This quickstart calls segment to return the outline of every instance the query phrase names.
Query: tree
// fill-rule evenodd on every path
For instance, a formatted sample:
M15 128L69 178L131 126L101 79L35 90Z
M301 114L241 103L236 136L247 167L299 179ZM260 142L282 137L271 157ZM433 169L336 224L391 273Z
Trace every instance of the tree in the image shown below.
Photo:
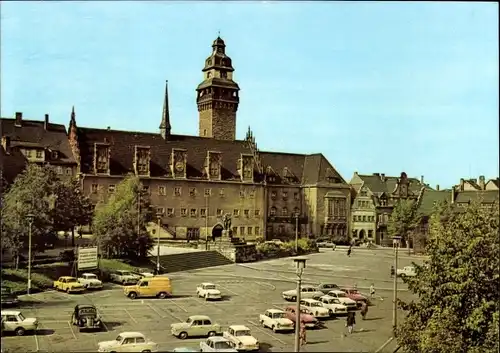
M60 231L71 231L72 235L72 246L75 247L75 241L74 230L76 226L89 224L92 219L93 207L88 197L82 194L81 189L81 184L79 178L72 178L68 180L60 181L55 188L55 206L53 214L54 222L54 228Z
M458 212L449 206L439 205L432 214L426 251L430 258L421 266L415 264L417 276L405 279L410 290L417 295L418 299L407 303L401 302L401 307L407 311L406 321L397 330L399 344L404 350L410 352L419 352L442 353L447 352L488 353L498 352L499 348L498 338L499 332L500 290L498 286L500 278L499 270L500 264L499 253L500 249L499 230L499 215L498 204L491 208L482 208L479 203L473 203L462 212Z
M147 196L142 192L143 186L139 179L135 176L131 175L126 177L117 187L115 192L106 202L102 202L98 204L95 210L93 221L93 226L94 242L98 245L103 256L110 257L145 258L152 246L152 240L147 231L146 226L147 222L151 220L152 216L151 208Z
M388 233L389 237L402 236L402 245L406 244L409 248L409 239L414 230L419 226L421 218L417 211L417 203L410 200L401 199L396 204L391 214L388 224Z
M53 169L49 167L30 164L14 181L4 196L2 217L3 221L2 251L10 249L16 257L16 265L18 265L20 251L28 245L29 224L28 219L28 214L33 214L32 233L32 246L39 249L44 247L47 235L54 231L53 225L52 212L54 205L54 188L58 181L57 176Z

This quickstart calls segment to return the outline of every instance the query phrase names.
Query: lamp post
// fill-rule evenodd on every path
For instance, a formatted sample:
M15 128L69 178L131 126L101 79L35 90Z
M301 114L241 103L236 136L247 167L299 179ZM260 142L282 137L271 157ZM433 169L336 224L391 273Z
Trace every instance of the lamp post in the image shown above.
M28 248L28 272L27 289L27 293L29 296L31 289L31 264L32 244L32 226L34 219L34 215L30 213L26 217L28 221L29 225L29 229Z
M298 227L299 213L297 212L295 212L295 252L298 253Z
M392 322L393 328L393 334L394 338L396 336L397 320L397 279L398 257L398 250L401 238L401 236L395 236L394 235L393 240L395 247L394 269L393 293L393 318Z
M300 326L301 322L300 315L300 305L301 295L300 297L301 289L301 282L303 271L306 266L306 258L299 257L294 259L296 267L297 280L296 309L295 332L295 348L294 352L300 352L300 331L301 327Z
M205 217L205 250L208 250L208 222L209 206L208 199L209 195L205 192L205 207L206 205L205 212L206 212Z
M161 274L160 273L160 237L161 221L162 215L159 211L157 214L157 275Z

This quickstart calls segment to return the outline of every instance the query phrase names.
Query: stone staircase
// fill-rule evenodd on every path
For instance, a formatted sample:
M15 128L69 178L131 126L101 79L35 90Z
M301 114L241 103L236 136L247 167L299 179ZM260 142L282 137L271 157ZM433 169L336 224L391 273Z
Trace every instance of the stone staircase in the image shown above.
M169 273L185 271L196 269L232 264L233 262L221 254L217 251L196 251L198 252L182 253L160 256L160 263L163 273ZM156 264L156 258L152 258L151 262Z

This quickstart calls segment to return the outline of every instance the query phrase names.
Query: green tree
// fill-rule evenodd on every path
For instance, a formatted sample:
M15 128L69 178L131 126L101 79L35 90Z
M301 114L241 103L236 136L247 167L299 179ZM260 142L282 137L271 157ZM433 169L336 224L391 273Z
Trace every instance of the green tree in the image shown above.
M417 203L411 200L402 199L397 202L391 214L388 224L388 237L401 236L403 245L409 246L409 240L415 229L419 226L421 218L417 211Z
M431 217L430 229L426 251L430 258L422 266L416 265L417 276L405 279L410 290L417 295L418 299L405 303L401 301L401 307L407 311L406 321L397 329L398 342L405 351L438 353L453 352L488 353L498 352L500 296L499 283L500 252L499 227L499 212L498 205L492 208L482 208L479 203L473 203L462 212L458 212L449 206L438 205Z
M88 197L82 194L81 189L81 182L77 177L58 182L55 187L55 206L53 214L54 222L54 228L60 231L71 231L72 239L72 246L75 246L75 239L74 230L76 226L86 225L90 223L92 219L93 207Z
M22 249L27 248L29 229L28 215L33 214L32 233L32 248L38 249L43 248L47 238L54 230L52 215L52 210L54 206L54 190L58 180L57 176L53 169L49 167L30 164L15 180L4 195L2 215L3 224L2 251L10 249L16 257L16 264L19 264L19 255Z
M143 187L141 181L136 176L130 175L125 178L121 183L117 185L115 193L106 201L98 204L94 212L93 225L94 242L99 246L102 255L106 257L124 257L133 259L138 257L142 258L146 257L153 244L152 240L147 231L146 226L147 222L151 220L152 214L148 198L142 191Z

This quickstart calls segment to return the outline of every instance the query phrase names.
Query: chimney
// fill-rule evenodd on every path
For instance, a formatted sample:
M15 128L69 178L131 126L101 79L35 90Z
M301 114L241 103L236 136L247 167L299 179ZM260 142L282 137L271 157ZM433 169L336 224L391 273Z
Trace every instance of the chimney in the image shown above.
M424 177L425 176L421 175L420 182L422 184L424 184Z
M440 187L438 183L436 186L436 190L439 191L440 191Z
M10 137L8 136L3 136L1 141L4 149L7 154L10 154Z
M45 114L44 121L44 129L47 130L48 130L49 120L49 114Z
M456 190L455 187L452 187L451 192L451 203L454 204L455 202L455 194Z
M462 177L460 180L459 189L459 191L464 191L464 185L465 181Z
M382 182L385 182L385 174L383 173L381 173L380 176Z
M485 190L485 176L481 175L478 180L478 184L481 190Z
M22 125L22 119L23 113L21 112L16 112L15 115L15 126L17 127L21 127Z
M110 126L107 126L107 130L110 131Z
M373 173L373 176L380 176L380 174L378 173Z

